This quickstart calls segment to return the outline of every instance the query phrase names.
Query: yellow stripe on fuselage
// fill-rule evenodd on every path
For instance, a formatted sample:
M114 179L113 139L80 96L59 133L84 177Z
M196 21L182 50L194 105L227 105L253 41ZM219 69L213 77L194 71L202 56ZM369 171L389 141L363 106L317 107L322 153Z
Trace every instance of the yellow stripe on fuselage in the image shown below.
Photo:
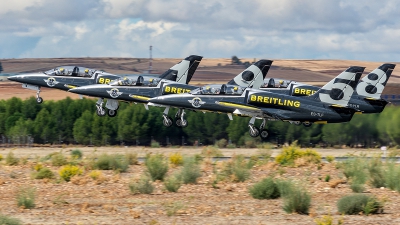
M313 122L316 124L327 124L327 121L315 121L317 122Z
M135 99L144 100L142 101L147 101L151 98L144 96L134 95L130 96Z
M223 106L227 106L229 107L238 108L252 110L258 110L256 111L260 110L259 108L248 106L243 105L239 104L232 103L226 102L219 102L217 103Z

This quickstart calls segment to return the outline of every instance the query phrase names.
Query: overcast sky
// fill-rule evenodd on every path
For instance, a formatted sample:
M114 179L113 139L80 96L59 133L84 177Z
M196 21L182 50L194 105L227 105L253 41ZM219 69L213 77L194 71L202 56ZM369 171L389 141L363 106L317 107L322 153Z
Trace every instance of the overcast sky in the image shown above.
M400 2L396 0L227 0L86 0L20 0L16 1L0 0L0 58L72 57L148 57L148 47L153 45L153 58L179 58L194 54L202 55L207 58L229 58L234 55L241 58L298 59L348 59L387 62L400 61Z

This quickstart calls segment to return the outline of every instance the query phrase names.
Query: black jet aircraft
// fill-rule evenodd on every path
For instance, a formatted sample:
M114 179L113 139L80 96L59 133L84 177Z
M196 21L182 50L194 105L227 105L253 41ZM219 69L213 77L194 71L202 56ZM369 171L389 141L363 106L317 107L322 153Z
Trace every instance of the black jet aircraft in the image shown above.
M232 114L251 117L249 124L249 131L251 136L255 137L259 135L264 139L268 137L268 132L264 129L267 119L287 121L293 121L297 123L326 123L345 122L350 121L356 110L347 107L349 101L365 68L355 66L349 68L336 77L311 96L305 97L294 96L252 88L244 88L239 91L235 91L235 85L208 85L194 90L189 93L171 96L162 96L149 99L150 105L165 107L175 107L181 109L188 109L198 111L209 112L207 111L227 113L229 118L232 120ZM263 119L260 129L254 126L255 119ZM211 88L218 90L213 93L206 91Z
M98 83L99 84L105 84L110 82L120 77L119 75L110 74L103 71L88 68L84 67L72 66L62 66L49 70L45 72L35 73L31 73L16 75L8 77L8 80L15 81L21 83L23 88L25 88L37 91L36 99L39 104L43 102L43 100L40 96L40 88L43 87L54 88L66 91L72 88Z
M353 108L362 113L381 113L388 103L389 102L381 98L381 95L386 84L395 67L395 64L383 64L361 79L357 87L348 104L348 107ZM264 84L260 89L263 90L285 94L295 96L308 96L313 94L321 88L310 85L294 81L290 81L281 79L268 78L270 79L265 79Z
M191 79L198 66L202 59L203 56L191 55L175 65L159 76L136 76L122 77L104 85L98 84L85 86L72 89L69 90L70 92L99 98L96 104L97 110L97 114L103 117L106 113L103 107L104 98L107 99L105 107L109 110L107 112L110 117L116 116L119 105L119 100L126 101L131 101L137 103L147 103L147 99L148 99L159 94L162 89L165 94L170 93L181 93L188 92L195 88L187 85L187 84Z
M187 93L199 87L190 85L188 83L192 77L198 64L201 60L201 56L190 56L181 63L176 65L165 73L159 78L146 85L138 85L138 83L131 83L130 85L126 85L124 77L107 85L94 85L71 89L70 92L103 98L107 98L112 97L114 101L118 102L118 100L139 103L144 103L146 108L149 99L154 97L173 94ZM230 81L229 84L237 86L236 91L242 90L239 85L245 86L246 87L256 85L261 86L266 75L272 63L270 60L260 60L249 67ZM182 118L185 113L183 110L179 110L175 116L175 125L184 127L187 126L187 121ZM164 118L163 122L165 126L171 126L173 123L172 118L168 116L169 107L163 113ZM214 93L216 90L210 88L209 91ZM172 79L165 79L170 77Z

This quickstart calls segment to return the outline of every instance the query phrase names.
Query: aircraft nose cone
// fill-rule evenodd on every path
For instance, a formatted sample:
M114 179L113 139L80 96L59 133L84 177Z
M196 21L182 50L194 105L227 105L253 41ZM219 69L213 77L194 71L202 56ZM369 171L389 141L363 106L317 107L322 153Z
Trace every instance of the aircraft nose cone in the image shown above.
M13 81L17 81L17 83L20 79L21 78L20 75L13 75L15 76L11 76L7 77L8 80Z

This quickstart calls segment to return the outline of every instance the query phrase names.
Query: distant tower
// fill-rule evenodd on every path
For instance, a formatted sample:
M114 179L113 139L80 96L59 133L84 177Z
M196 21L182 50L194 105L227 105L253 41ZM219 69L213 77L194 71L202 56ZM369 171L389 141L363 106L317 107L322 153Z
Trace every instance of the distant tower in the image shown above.
M150 53L149 68L149 73L152 73L152 47L150 44L150 49L149 47Z

